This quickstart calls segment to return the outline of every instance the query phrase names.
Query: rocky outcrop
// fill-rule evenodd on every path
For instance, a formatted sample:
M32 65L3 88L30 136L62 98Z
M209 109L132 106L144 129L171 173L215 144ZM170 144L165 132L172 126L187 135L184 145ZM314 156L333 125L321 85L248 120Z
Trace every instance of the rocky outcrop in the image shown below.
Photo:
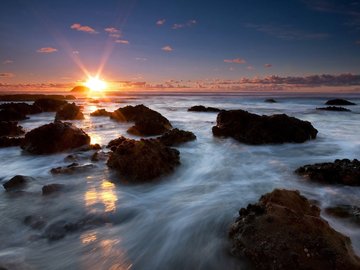
M23 102L17 103L12 102L10 103L5 103L0 105L0 109L10 109L18 112L25 115L41 113L42 112L41 108Z
M295 171L298 174L306 177L313 181L329 184L340 184L352 186L360 186L360 162L356 159L351 161L348 159L344 159L340 160L338 159L333 162L319 163L311 165L306 165L299 168Z
M42 195L44 195L44 196L60 192L60 191L64 190L65 185L61 184L58 184L54 183L56 184L51 184L43 186L42 189Z
M214 136L220 136L231 137L243 143L256 145L263 144L295 143L302 143L311 139L315 139L318 131L314 128L310 122L301 120L284 114L279 114L268 116L265 115L261 116L242 110L221 111L217 117L217 125L213 127L212 131Z
M22 189L28 182L32 180L32 178L27 176L20 175L16 175L9 180L4 183L3 186L6 190L7 191L12 191Z
M172 128L171 124L168 119L167 119L159 113L141 104L142 105L131 106L127 106L114 111L111 116L111 118L118 121L135 122L135 125L129 128L128 132L135 135L146 136L156 135L160 135Z
M77 98L72 95L55 95L35 94L14 94L12 95L0 95L0 101L35 101L39 99L45 99L43 98L62 100L73 100Z
M329 106L327 107L322 107L316 108L316 110L320 110L333 111L338 111L351 112L351 110L341 107L333 106Z
M67 166L61 167L53 168L49 171L53 174L72 174L76 172L83 172L87 170L96 167L92 164L88 164L80 165L79 164L74 162L74 163L71 164Z
M220 112L221 110L222 109L211 107L206 107L202 105L196 105L191 107L187 110L189 111L196 112Z
M55 121L62 120L80 120L84 119L84 116L80 109L81 108L74 103L70 103L72 104L65 104L61 109L57 111L55 118Z
M63 100L47 98L40 98L42 99L37 99L33 104L33 106L35 106L41 109L41 111L46 112L55 112L59 110L68 103L67 101Z
M91 113L90 112L90 116L99 117L109 117L113 114L112 113L107 111L104 109L99 109L95 111Z
M151 139L149 140L142 140L138 141L129 139L126 139L116 146L113 143L112 151L106 165L118 172L121 180L127 182L137 183L138 182L148 182L173 171L176 166L180 164L179 152L175 149L170 148L156 140Z
M26 115L13 109L1 109L0 112L0 121L19 121L24 120L29 118L27 117L26 116Z
M0 137L0 148L7 147L19 146L23 143L24 139L24 137Z
M347 100L343 99L330 99L332 100L328 100L325 104L326 105L338 105L342 106L351 105L356 105L356 104Z
M232 242L232 254L238 257L247 257L256 269L344 269L360 269L360 260L354 253L352 249L350 239L331 228L327 222L320 217L320 209L312 204L297 191L282 190L277 189L261 197L259 202L255 204L250 204L245 208L240 209L239 216L230 229L229 236Z
M3 136L17 136L21 135L25 133L24 129L20 126L18 126L18 122L10 121L0 121L0 137Z
M90 138L83 130L78 128L70 123L63 122L57 121L57 122L44 125L34 129L29 132L25 135L25 138L21 148L30 153L35 154L48 154L65 151L70 149L77 148L90 143Z
M180 130L176 128L167 132L158 138L157 139L162 143L167 146L172 146L176 145L190 141L196 140L196 136L192 132L188 131Z

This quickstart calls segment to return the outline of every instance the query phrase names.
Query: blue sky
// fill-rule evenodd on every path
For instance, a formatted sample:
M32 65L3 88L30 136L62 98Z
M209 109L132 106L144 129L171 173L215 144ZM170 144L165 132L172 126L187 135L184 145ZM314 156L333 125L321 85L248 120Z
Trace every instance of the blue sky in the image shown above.
M95 75L103 63L101 77L110 81L145 82L150 85L186 85L190 80L193 84L216 80L237 81L247 78L266 78L270 76L289 77L302 77L325 74L332 74L338 86L338 75L346 73L358 74L360 69L360 1L318 0L288 0L270 1L266 0L210 1L121 0L93 1L24 1L14 0L1 2L0 17L0 86L35 84L71 85L86 78L86 73ZM357 76L352 76L344 84L358 85L360 80Z

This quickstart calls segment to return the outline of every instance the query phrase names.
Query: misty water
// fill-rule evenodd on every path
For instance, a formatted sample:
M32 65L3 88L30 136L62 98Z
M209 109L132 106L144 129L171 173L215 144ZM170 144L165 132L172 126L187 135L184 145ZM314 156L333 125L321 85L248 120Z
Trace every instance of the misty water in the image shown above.
M42 156L29 155L14 147L0 149L0 184L18 174L35 177L21 193L10 193L0 189L0 265L12 269L244 269L250 268L243 261L230 256L231 244L227 237L229 226L237 215L239 209L257 201L261 195L277 188L297 189L309 199L314 200L322 209L340 204L360 205L360 188L312 183L294 174L295 169L305 164L332 161L338 158L359 158L360 148L360 105L350 106L351 112L339 112L319 111L314 108L322 106L328 97L277 97L278 103L264 103L264 97L210 95L206 96L165 95L135 96L119 96L93 103L86 99L79 99L75 102L84 107L85 120L71 121L90 135L93 143L99 143L107 153L106 144L121 135L132 138L125 130L133 124L115 122L106 117L90 117L90 112L102 107L110 111L126 105L143 104L159 112L169 119L174 127L194 132L197 137L196 141L186 143L176 148L180 151L181 163L172 174L166 176L151 184L128 185L106 166L106 161L92 162L90 158L94 151L84 152L70 151L65 153ZM301 144L292 144L253 146L242 144L230 138L214 138L211 129L216 121L216 113L187 112L187 108L198 104L228 109L244 109L257 114L285 113L310 122L319 130L317 139ZM105 224L67 234L63 239L51 242L41 236L46 228L37 231L24 224L24 218L30 215L41 216L48 226L60 221L76 222L90 215L105 215L110 219ZM337 230L350 237L355 251L360 254L360 228L344 220L336 219L322 212L322 216ZM68 165L72 162L63 160L70 154L76 154L78 164L94 163L95 167L68 175L51 175L50 170L55 167ZM54 113L41 113L19 123L28 131L54 120ZM49 196L41 196L41 186L51 183L65 184L68 190ZM350 100L360 104L360 99L353 96Z

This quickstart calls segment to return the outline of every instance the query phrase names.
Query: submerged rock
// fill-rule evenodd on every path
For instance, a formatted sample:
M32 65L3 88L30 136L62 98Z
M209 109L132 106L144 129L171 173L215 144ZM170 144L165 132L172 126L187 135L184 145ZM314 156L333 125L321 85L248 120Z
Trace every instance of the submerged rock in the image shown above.
M256 145L263 144L296 143L304 143L306 140L315 139L318 131L314 128L310 122L302 120L282 114L277 114L269 116L264 115L262 116L250 113L242 110L221 111L217 117L217 126L214 126L212 130L214 136L219 136L232 137L237 140L244 143Z
M316 110L320 110L333 111L340 111L351 112L351 110L341 107L333 106L327 106L329 107L324 107L316 108Z
M68 104L68 102L64 100L55 99L47 98L40 98L42 99L37 99L33 104L33 106L35 106L39 108L44 112L55 112L61 109L64 105Z
M64 190L65 185L61 184L58 184L54 183L56 184L51 184L43 186L42 189L42 195L48 195L59 192L60 191Z
M53 174L71 174L77 172L82 172L95 167L93 164L89 164L79 165L80 164L73 162L75 163L70 164L70 165L62 167L53 168L49 171Z
M101 151L98 151L94 153L91 157L91 161L96 162L100 161L101 160L106 160L108 158L109 154L105 152Z
M116 146L113 146L113 151L108 159L107 164L110 168L115 169L119 174L122 180L130 182L145 182L153 180L161 176L172 172L176 166L180 164L179 151L168 147L156 140L145 140L143 139L139 141L128 139L126 139Z
M222 109L211 107L206 107L202 105L196 105L191 107L187 110L189 111L198 112L220 112L221 110Z
M146 136L156 135L160 135L172 128L171 124L168 119L167 119L159 113L141 104L142 105L131 106L127 106L114 111L111 116L111 118L118 121L135 122L135 125L129 128L128 132L135 135Z
M26 116L26 115L13 109L1 109L0 112L0 121L19 121L24 120L29 118L27 117Z
M31 227L32 229L39 230L45 227L46 223L46 222L42 216L34 215L28 215L30 216L26 216L23 222L26 225Z
M21 135L25 133L24 129L20 126L18 126L18 122L8 121L0 121L0 137L3 136L17 136Z
M28 182L32 180L32 178L27 176L20 175L16 175L9 180L4 183L3 186L6 190L7 191L19 190L20 189L24 187Z
M0 137L0 148L7 147L19 146L23 143L24 139L24 137Z
M188 131L180 130L176 128L167 132L158 138L157 138L159 141L167 146L171 146L176 145L190 141L196 140L196 136L192 132Z
M97 117L108 117L112 115L112 112L109 112L104 109L99 109L89 114L92 116Z
M20 146L26 151L33 154L48 154L60 152L71 149L80 147L86 145L90 144L90 138L82 129L78 128L70 123L63 122L57 121L57 122L44 125L34 129L27 133L25 136L24 143Z
M63 106L60 110L58 110L55 117L55 121L62 120L80 120L84 119L84 116L80 109L81 108L74 103L70 103L72 104L67 104Z
M355 159L351 161L347 159L340 160L338 159L333 162L319 163L311 165L306 165L298 168L294 171L298 174L307 177L311 180L328 184L340 184L352 186L360 186L360 161Z
M340 105L344 106L349 105L356 105L356 104L347 100L343 99L330 99L332 100L328 100L325 104L326 105Z
M276 100L272 98L267 98L269 99L265 99L264 102L269 103L277 103L277 101Z
M232 242L232 254L238 257L246 256L257 269L360 269L360 260L355 254L352 249L350 239L330 227L328 223L320 217L320 209L312 204L297 191L282 190L276 189L273 192L265 194L260 198L259 202L253 205L249 204L247 208L240 209L239 213L240 215L230 229L229 236Z
M360 225L360 207L351 205L340 205L333 207L329 207L325 209L325 212L329 215L333 216L337 218L349 220L350 222L355 224Z

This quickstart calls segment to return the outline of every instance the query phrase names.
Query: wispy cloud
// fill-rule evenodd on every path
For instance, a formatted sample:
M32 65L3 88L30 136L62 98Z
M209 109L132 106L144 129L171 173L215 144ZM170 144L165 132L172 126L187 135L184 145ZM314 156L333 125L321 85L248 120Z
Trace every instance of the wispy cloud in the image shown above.
M266 68L270 68L274 65L270 64L264 64L264 67Z
M53 53L59 51L55 48L51 47L45 47L38 49L37 52L40 53Z
M142 57L136 57L135 60L138 61L146 61L149 59Z
M117 39L119 40L115 40L115 43L122 44L127 44L131 43L127 40L121 39Z
M93 34L97 34L98 32L93 28L89 26L82 25L78 23L75 23L71 25L70 28L75 30L88 33Z
M104 32L113 33L118 33L121 31L113 27L108 27L104 29L106 31Z
M315 32L308 32L303 30L297 29L289 25L283 25L265 24L261 24L245 23L244 26L266 34L272 36L276 37L280 39L291 41L292 40L323 40L328 38L329 34L327 33Z
M15 61L8 59L4 60L3 63L4 65L11 64Z
M0 73L0 78L11 78L15 76L15 74L13 73L7 72L3 72L5 73Z
M157 26L161 26L165 24L166 20L164 19L159 19L156 23Z
M179 23L173 24L172 29L179 29L187 27L191 27L197 24L197 21L194 19L190 19L192 20L189 20L185 23Z
M247 63L246 62L244 59L238 58L234 58L236 59L224 59L224 62L227 63L243 64Z
M166 52L170 52L174 50L170 45L168 45L163 47L162 46L162 50Z

